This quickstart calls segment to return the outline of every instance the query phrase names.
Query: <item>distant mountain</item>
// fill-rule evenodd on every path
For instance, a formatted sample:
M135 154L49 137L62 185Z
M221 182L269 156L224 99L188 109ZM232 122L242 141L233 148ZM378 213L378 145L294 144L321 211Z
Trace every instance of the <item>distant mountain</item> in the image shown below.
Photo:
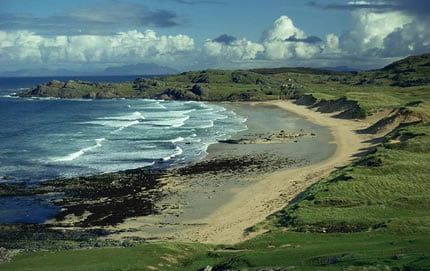
M41 68L39 69L25 69L12 71L8 71L0 73L0 77L35 77L56 76L66 76L85 75L81 72L77 72L72 70L64 69L53 70L51 69L45 69Z
M111 67L107 68L102 72L98 75L161 75L174 74L179 73L178 71L169 67L163 66L158 65L153 63L138 63L140 64L127 65L115 67Z
M322 69L331 71L342 72L349 72L360 71L360 69L350 67L346 66L336 66L334 67L324 67L320 69Z
M86 72L72 70L66 69L59 69L57 70L44 68L34 69L24 69L13 71L0 72L0 77L34 77L57 76L94 76L133 75L139 76L140 75L162 75L175 74L180 73L176 70L165 66L161 66L153 63L141 63L137 64L113 67L109 67L102 71Z

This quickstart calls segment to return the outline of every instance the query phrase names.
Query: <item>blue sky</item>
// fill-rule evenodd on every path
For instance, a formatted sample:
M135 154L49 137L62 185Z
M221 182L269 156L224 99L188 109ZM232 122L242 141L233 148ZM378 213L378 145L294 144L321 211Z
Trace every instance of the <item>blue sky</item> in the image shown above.
M0 67L0 72L13 69L38 68L99 70L107 67L145 62L168 66L181 70L212 68L239 68L293 66L312 66L316 67L343 66L362 68L376 68L407 55L430 52L430 34L425 30L430 28L430 1L416 0L369 0L365 1L329 0L312 1L302 0L139 0L79 0L69 1L47 0L1 0L0 5L0 62L7 64Z

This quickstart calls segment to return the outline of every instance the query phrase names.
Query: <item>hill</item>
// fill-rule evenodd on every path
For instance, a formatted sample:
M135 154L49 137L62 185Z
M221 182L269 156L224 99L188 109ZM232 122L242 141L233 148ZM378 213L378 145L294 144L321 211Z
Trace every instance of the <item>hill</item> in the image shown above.
M153 63L137 63L139 64L126 65L122 66L110 67L107 68L103 71L96 75L101 75L105 76L110 75L161 75L174 74L179 72L172 68L167 67L158 65Z

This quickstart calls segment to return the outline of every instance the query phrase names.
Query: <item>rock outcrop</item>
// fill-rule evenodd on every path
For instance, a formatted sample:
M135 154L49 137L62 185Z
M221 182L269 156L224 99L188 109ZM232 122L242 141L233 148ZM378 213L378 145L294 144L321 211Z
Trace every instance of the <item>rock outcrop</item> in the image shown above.
M121 83L114 84L112 83L101 83L77 80L70 80L65 83L57 80L53 80L48 83L44 83L40 84L34 88L26 90L18 94L18 96L23 97L46 97L69 98L103 99L108 99L126 97L128 95L131 97L135 95L129 95L130 91L126 94L118 90L121 88Z

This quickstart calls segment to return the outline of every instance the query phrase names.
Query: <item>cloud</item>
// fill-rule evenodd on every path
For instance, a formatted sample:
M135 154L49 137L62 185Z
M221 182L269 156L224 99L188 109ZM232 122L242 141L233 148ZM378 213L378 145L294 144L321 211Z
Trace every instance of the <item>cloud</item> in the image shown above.
M212 40L214 42L222 43L226 45L232 44L233 42L237 40L237 38L236 37L225 34L223 34L218 37Z
M288 38L284 41L295 42L313 43L318 43L323 42L321 41L323 40L316 36L310 36L306 38L297 38L294 36Z
M350 30L345 33L340 37L339 44L340 49L351 55L360 56L389 57L401 57L413 54L420 54L430 51L430 34L427 29L430 29L430 1L416 0L370 0L368 1L351 1L344 4L319 4L314 1L307 3L312 6L323 9L346 10L351 12L352 20L352 26Z
M158 36L154 31L150 30L144 32L134 31L121 32L114 35L89 35L69 36L61 35L50 37L46 37L27 31L20 31L8 32L0 31L0 53L1 59L4 64L11 63L22 65L30 63L52 64L56 65L59 63L67 64L124 63L134 63L148 61L160 63L166 63L177 62L183 58L188 53L194 50L194 40L186 35L166 36Z
M263 37L263 44L265 48L263 56L265 58L273 60L289 59L294 58L310 58L322 51L318 43L322 40L317 37L313 36L308 37L304 31L296 27L291 19L287 16L282 16L277 19L269 29L264 32Z
M360 9L372 9L376 11L384 12L388 10L395 10L396 6L379 1L379 2L357 1L352 1L348 2L345 4L320 4L314 1L310 1L312 2L308 2L308 5L314 7L322 9L342 10L351 11L352 11Z
M410 23L415 20L411 17L400 12L394 11L382 13L376 13L369 10L356 10L352 12L352 28L342 36L340 41L342 49L358 54L364 54L375 49L383 49L384 45L384 39L398 28L401 28L405 25Z
M404 12L414 16L423 16L428 17L430 13L430 1L424 0L374 0L372 1L350 1L345 4L320 4L315 1L308 2L308 5L319 8L323 9L346 10L351 11L361 9L370 9L374 12L379 12L377 13L395 11Z
M101 35L112 34L121 31L143 27L171 27L180 25L182 20L176 13L166 10L152 10L141 4L137 3L130 3L115 1L111 1L106 4L97 6L87 7L84 9L72 10L62 15L58 15L46 17L36 17L25 14L0 14L0 30L8 31L19 30L25 30L37 32L38 34L65 35L83 35L87 34L96 35Z
M428 32L429 26L415 21L404 25L400 28L397 28L392 32L384 38L383 45L383 49L376 52L383 57L394 57L427 53L430 51L430 33Z
M285 40L289 38L293 37L301 39L302 38L306 38L306 37L305 33L301 30L295 27L295 26L292 20L287 16L282 16L276 20L271 28L270 28L263 33L263 40L267 41L274 40Z
M373 68L384 65L394 60L407 55L424 53L430 51L430 26L429 21L405 11L362 8L370 2L354 1L347 5L360 6L351 10L351 28L341 35L327 34L324 38L310 35L299 27L287 16L281 16L263 33L260 41L251 41L245 38L239 39L226 33L205 41L202 47L196 48L192 37L180 34L172 36L160 35L152 30L132 30L112 32L116 29L130 29L130 25L143 24L142 18L154 18L135 11L128 22L118 22L118 26L106 27L121 19L116 10L106 7L96 12L69 12L67 18L47 17L35 24L35 28L40 27L52 20L52 24L63 23L56 26L69 29L67 34L52 34L52 29L45 34L28 30L16 30L0 31L0 60L2 69L32 65L51 67L68 67L73 66L101 67L142 62L151 62L172 67L180 70L212 67L227 68L243 68L263 66L330 66L351 65L362 68ZM79 22L93 20L91 24L77 36L76 30L65 26L70 23L70 17ZM23 16L14 20L21 22L25 25L35 18ZM4 26L13 19L5 17L4 21L0 19L0 27ZM151 23L157 23L156 19L150 19ZM15 24L16 29L22 28Z
M326 35L326 43L324 49L325 52L330 53L339 52L339 37L332 33Z
M315 36L307 36L305 32L295 26L292 20L287 16L282 16L275 21L271 27L264 32L262 41L259 43L252 42L245 39L237 39L231 35L224 34L212 40L207 40L204 45L204 54L210 57L212 62L229 62L248 61L252 60L259 61L268 61L292 59L309 59L322 51L322 47L319 45L323 41Z
M425 53L430 51L430 34L428 30L430 27L430 21L421 19L421 17L413 16L409 13L399 11L375 12L372 10L363 9L353 11L352 14L353 21L352 28L340 38L340 47L346 52L357 55L381 57L403 57L408 55Z
M251 60L256 58L258 54L264 51L263 45L249 41L245 39L232 39L231 40L232 36L225 35L227 36L222 35L221 41L211 40L207 40L204 45L204 54L209 57L216 58L216 61L230 61ZM211 60L214 61L214 59Z

